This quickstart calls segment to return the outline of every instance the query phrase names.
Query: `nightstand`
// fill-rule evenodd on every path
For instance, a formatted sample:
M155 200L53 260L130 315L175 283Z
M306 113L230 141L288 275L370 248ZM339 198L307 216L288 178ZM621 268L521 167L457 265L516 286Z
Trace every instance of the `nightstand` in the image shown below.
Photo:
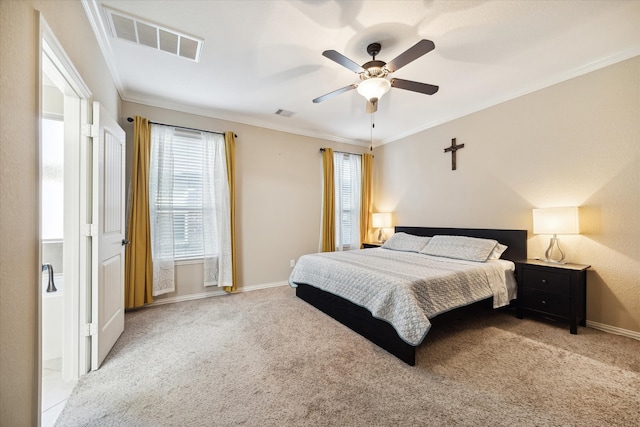
M361 244L363 249L372 248L377 248L382 246L382 243L369 242L365 242Z
M517 317L522 319L524 310L543 314L554 318L570 321L570 334L577 334L577 325L586 326L586 270L591 266L578 264L554 264L530 259L522 261L516 261L516 276L518 285L517 312Z

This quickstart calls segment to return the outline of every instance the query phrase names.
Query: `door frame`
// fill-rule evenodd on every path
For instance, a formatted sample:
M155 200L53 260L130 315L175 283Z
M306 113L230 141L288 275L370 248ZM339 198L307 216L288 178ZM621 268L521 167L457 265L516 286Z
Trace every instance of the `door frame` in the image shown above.
M86 186L86 179L81 179L84 170L82 153L86 148L86 137L83 133L83 124L88 114L85 101L91 99L92 93L86 85L59 42L41 12L37 12L39 25L38 50L38 120L37 127L38 155L38 191L36 203L39 217L38 226L38 236L42 231L41 182L42 178L41 165L42 129L40 124L43 117L43 74L48 74L64 95L65 151L65 192L64 201L65 207L64 258L65 287L64 291L65 305L62 372L64 380L74 380L88 371L85 361L84 349L80 340L82 319L81 312L82 283L86 283L83 274L87 267L88 258L82 248L83 220L87 211L87 197L91 195L82 188ZM38 308L37 330L38 369L38 417L40 417L42 384L42 296L40 280L38 280L37 304ZM40 245L38 252L38 269L42 263L42 253Z

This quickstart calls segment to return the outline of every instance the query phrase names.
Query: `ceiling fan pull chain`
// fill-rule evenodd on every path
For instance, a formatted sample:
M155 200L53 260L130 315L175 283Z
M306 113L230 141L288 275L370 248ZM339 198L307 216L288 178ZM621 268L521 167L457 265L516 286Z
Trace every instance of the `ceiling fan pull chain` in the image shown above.
M372 151L373 147L372 148L373 142L372 143L373 134L373 128L375 127L374 118L374 114L376 113L371 113L370 118L371 122L370 135L370 151Z

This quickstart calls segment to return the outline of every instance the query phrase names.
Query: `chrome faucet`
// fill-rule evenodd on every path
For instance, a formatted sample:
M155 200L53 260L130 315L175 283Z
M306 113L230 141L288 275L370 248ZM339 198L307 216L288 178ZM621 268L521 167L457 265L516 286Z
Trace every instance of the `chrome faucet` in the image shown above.
M46 292L56 292L57 290L54 283L54 271L52 266L50 263L46 263L42 265L42 271L48 270L49 275L48 286Z

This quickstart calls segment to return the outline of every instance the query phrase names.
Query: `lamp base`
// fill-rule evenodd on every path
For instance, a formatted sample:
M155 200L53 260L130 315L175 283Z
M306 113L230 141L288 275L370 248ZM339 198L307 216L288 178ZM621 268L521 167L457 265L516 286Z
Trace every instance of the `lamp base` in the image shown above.
M379 243L384 244L386 241L386 235L383 230L384 229L380 228L378 234L377 238Z
M559 245L559 241L555 234L550 240L549 246L545 252L545 261L549 263L560 264L565 264L564 260L565 254L561 249Z

